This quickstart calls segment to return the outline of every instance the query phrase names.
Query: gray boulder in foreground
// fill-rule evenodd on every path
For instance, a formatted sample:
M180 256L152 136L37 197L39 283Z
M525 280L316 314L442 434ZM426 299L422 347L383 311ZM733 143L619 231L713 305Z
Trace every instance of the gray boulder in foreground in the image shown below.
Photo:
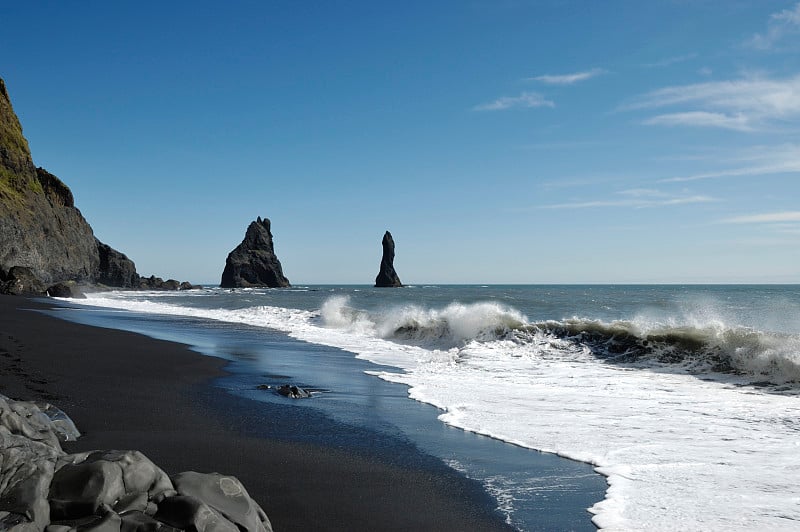
M252 222L248 227L244 240L228 255L222 276L220 286L224 288L257 287L264 287L273 288L290 286L288 279L284 276L280 262L275 254L270 220L266 218L262 220L259 216L256 221Z
M77 439L79 432L63 412L49 404L15 401L0 395L0 530L19 532L132 532L186 530L201 532L272 532L271 524L261 507L250 498L243 485L234 477L216 473L206 474L187 472L170 477L139 451L94 451L67 455L59 442Z

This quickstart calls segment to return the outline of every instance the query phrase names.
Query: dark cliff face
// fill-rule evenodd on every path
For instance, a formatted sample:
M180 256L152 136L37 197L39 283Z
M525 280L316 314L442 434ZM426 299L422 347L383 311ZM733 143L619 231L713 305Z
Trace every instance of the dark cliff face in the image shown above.
M382 246L383 250L379 273L376 278L375 283L375 287L401 287L403 286L394 268L393 264L395 256L395 246L394 241L390 232L387 230L382 240Z
M280 262L275 254L270 220L259 218L248 226L244 240L228 255L221 280L221 286L225 288L248 287L289 287L290 283L283 274Z
M14 111L4 82L0 78L0 265L10 268L16 266L29 268L37 278L47 284L68 280L89 283L101 282L111 286L132 287L135 274L135 264L122 254L99 242L94 236L92 229L75 206L72 193L62 181L42 168L35 167L19 121Z

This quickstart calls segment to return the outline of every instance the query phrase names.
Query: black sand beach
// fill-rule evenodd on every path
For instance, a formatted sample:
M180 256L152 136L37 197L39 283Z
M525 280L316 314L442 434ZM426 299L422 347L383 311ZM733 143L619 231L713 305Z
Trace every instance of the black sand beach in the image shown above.
M292 409L236 398L209 384L224 372L224 360L199 355L186 347L130 333L75 324L33 311L49 309L45 301L0 296L0 393L22 400L43 399L63 409L74 421L84 437L66 447L67 452L96 449L138 449L171 474L188 470L236 475L268 515L276 530L508 530L501 516L493 511L491 499L475 484L421 453L401 444L389 457L381 442L376 453L311 444L291 438L292 431L344 431L350 428L322 418L293 418Z

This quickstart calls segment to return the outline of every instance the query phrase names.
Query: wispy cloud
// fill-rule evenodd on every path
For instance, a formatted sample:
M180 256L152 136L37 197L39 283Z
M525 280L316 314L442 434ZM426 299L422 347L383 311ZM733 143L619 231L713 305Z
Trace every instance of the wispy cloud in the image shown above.
M534 92L524 92L517 96L513 97L505 96L497 99L493 101L475 106L472 110L481 111L494 111L505 110L513 108L526 108L549 107L555 107L554 102L548 100L538 93Z
M766 231L783 235L789 235L793 237L800 234L800 211L780 211L759 214L738 216L720 220L721 223L757 226L761 232Z
M760 50L769 50L774 48L791 36L800 34L800 3L798 3L792 8L783 10L771 15L764 33L757 33L744 43L746 46Z
M769 224L790 224L794 222L800 222L800 211L785 211L781 212L778 212L741 216L730 218L723 220L724 223L745 224L761 224L765 223ZM782 225L783 229L787 226Z
M685 62L693 59L699 56L696 52L683 55L670 57L651 63L647 63L641 66L649 68L658 68L670 66L674 64Z
M729 129L740 131L752 131L753 127L749 124L746 116L739 114L733 116L722 113L702 111L691 111L689 112L673 113L658 115L645 120L643 123L649 125L711 127Z
M541 208L552 209L574 209L610 207L649 208L714 202L719 200L713 197L702 195L687 195L679 196L651 189L631 189L617 192L617 196L624 196L618 199L597 200L589 201L578 201L540 206Z
M736 162L736 166L718 170L662 179L661 182L685 182L710 179L741 177L763 176L792 173L800 173L800 145L787 144L779 146L761 146L753 147L747 150L741 150L737 156L731 156L727 157L728 164Z
M566 74L557 75L547 74L529 78L529 81L538 81L546 84L555 85L571 85L603 74L607 72L606 70L599 68L595 68L590 70Z
M571 150L577 148L600 146L608 143L607 142L596 140L579 140L577 141L563 141L543 142L528 144L521 147L522 149L529 150Z
M656 125L716 127L741 131L760 131L771 127L791 125L797 126L800 121L800 75L786 79L748 78L730 81L719 81L667 87L646 93L628 104L621 106L620 110L628 111L646 109L654 109L675 106L691 106L695 108L656 116L643 121L648 125Z

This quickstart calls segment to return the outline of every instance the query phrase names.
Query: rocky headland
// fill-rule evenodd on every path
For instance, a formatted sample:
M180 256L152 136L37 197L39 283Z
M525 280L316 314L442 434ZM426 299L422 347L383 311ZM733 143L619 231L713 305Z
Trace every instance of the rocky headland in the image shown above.
M375 287L401 287L403 286L397 273L394 268L395 248L395 244L392 236L390 232L386 231L382 240L382 257L380 265L380 269L375 281Z
M224 288L259 287L277 288L290 286L288 279L284 276L281 264L275 253L270 219L258 217L255 221L251 222L247 229L243 241L228 255L222 276L220 286Z
M19 120L13 109L5 83L0 78L0 293L19 295L43 295L51 292L50 288L61 285L56 291L63 295L74 290L75 296L92 287L139 288L144 284L132 260L95 237L92 228L75 205L74 197L68 186L53 174L35 166Z

